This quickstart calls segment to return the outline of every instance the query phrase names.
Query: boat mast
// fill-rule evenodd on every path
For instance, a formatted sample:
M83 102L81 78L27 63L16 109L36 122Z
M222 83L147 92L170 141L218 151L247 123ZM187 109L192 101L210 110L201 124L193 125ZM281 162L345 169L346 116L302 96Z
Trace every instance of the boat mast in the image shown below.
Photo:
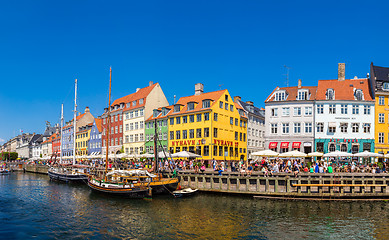
M75 161L76 147L76 141L75 143L76 137L76 125L77 109L77 79L75 79L75 96L74 103L75 103L74 107L74 111L73 128L73 165L75 165Z
M154 150L155 166L155 172L157 173L159 172L158 159L158 142L157 135L158 137L157 132L157 121L158 120L154 119Z
M61 121L60 125L61 123L60 130L60 164L62 164L62 147L63 139L62 137L63 133L62 135L63 123L63 103L61 106Z
M107 119L108 117L107 130L107 136L106 153L106 163L105 174L105 178L106 178L108 170L108 160L109 142L110 124L110 113L111 95L111 87L112 71L110 66L110 74L109 91L108 108Z

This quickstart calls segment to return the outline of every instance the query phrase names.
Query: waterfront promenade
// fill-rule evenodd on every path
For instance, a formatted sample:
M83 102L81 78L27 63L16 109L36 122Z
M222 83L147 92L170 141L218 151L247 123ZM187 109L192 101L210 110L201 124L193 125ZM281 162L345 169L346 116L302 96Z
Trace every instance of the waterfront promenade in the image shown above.
M192 170L183 170L176 173L182 187L187 187L196 188L201 191L208 192L249 195L265 198L298 199L300 198L305 199L389 199L389 173L300 173L296 175L291 173L279 173L268 176L262 172L254 171L249 175L243 175L238 172L227 171L220 173L211 169L207 169L203 172L196 172ZM14 169L23 171L43 174L47 174L48 166L35 164L30 165L24 164L14 165ZM174 172L163 172L168 176L173 176Z

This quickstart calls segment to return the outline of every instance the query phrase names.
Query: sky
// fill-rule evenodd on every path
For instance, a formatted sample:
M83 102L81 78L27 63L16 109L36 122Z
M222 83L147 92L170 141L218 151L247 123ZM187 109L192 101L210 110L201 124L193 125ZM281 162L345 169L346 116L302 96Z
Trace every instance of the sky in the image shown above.
M205 92L228 89L232 96L241 96L243 101L253 101L256 106L264 108L264 101L277 86L286 87L286 65L289 69L289 86L296 86L298 79L302 79L302 86L316 86L319 79L337 79L337 63L346 62L346 78L366 77L372 61L375 65L389 67L388 1L263 1L259 0L231 1L226 0L168 1L102 1L96 0L70 1L1 1L0 17L0 144L20 133L43 133L46 120L54 124L60 121L61 104L63 103L65 120L69 120L73 117L74 97L74 80L78 78L78 110L83 112L87 105L95 117L101 115L108 102L109 67L112 67L112 100L132 93L138 88L146 87L150 81L159 82L170 104L177 98L194 94L195 83L203 83Z

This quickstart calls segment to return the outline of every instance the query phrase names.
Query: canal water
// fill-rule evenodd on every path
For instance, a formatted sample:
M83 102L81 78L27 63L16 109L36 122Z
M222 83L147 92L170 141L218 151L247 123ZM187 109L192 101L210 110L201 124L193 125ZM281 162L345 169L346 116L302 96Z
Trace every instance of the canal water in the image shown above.
M137 200L108 197L94 193L85 185L70 185L51 182L47 176L27 173L13 173L7 176L0 176L0 239L162 239L389 239L389 202L316 202L259 200L249 197L232 196L200 193L192 198L176 199L168 195L155 197L151 200Z

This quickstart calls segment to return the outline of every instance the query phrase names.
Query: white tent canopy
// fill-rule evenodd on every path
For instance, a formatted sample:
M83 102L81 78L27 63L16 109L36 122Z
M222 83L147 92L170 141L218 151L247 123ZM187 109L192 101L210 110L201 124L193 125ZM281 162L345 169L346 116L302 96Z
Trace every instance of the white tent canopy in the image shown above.
M383 157L383 155L378 153L368 152L370 151L363 151L365 152L360 152L353 155L356 157Z
M180 152L172 154L172 157L190 158L198 158L202 157L201 155L195 154L191 152L183 151Z
M270 157L275 157L279 155L280 154L276 152L271 150L262 150L264 151L260 151L251 153L252 156Z
M326 157L352 157L353 155L353 154L345 152L342 152L338 150L336 150L336 151L324 154L323 156Z
M171 158L171 154L169 152L165 151L162 151L158 153L158 157L161 158Z
M312 157L321 157L325 154L324 153L318 152L312 152L307 154L309 155L307 156Z
M296 150L292 150L294 151L287 152L280 154L279 153L279 157L305 157L308 155L304 153Z
M154 154L146 153L139 155L139 157L146 158L154 158Z

